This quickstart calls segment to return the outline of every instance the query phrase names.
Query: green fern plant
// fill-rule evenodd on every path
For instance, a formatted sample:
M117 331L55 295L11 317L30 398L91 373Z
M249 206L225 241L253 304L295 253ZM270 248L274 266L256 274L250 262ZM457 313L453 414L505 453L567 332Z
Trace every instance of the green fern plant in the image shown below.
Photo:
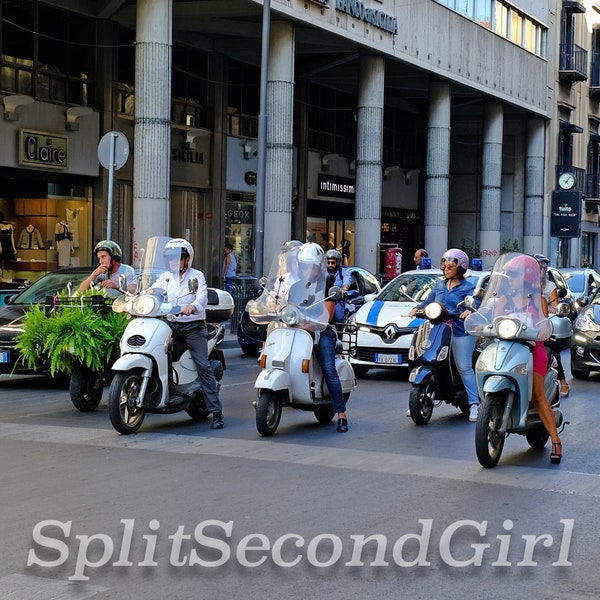
M22 353L23 359L30 368L36 368L40 355L48 362L52 377L58 372L70 375L75 365L84 365L93 370L102 370L108 361L118 352L119 342L128 320L127 314L109 311L104 314L92 308L86 298L93 293L85 292L82 301L80 296L73 304L61 306L59 302L50 316L46 316L43 308L34 305L24 316L24 331L17 336L17 348Z

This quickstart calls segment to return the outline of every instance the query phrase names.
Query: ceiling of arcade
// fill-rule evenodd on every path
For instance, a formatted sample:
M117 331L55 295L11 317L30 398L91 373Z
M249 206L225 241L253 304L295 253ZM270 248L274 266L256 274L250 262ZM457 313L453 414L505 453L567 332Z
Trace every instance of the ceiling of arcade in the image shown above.
M217 51L240 62L260 67L262 20L262 6L246 0L173 0L173 36L175 40L208 51ZM297 24L296 33L296 76L306 78L317 84L355 94L358 89L358 75L357 60L362 49L345 39ZM426 112L430 78L427 74L398 62L386 61L386 103L411 112ZM89 4L92 13L103 18L110 18L134 29L136 0L77 0L80 10L83 4ZM453 116L459 117L461 106L472 119L482 100L481 95L459 86L452 86Z

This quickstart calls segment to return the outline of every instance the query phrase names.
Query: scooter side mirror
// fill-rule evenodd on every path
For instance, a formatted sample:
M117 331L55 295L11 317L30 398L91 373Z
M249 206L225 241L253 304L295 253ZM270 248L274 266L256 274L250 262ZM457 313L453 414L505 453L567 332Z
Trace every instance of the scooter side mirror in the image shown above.
M476 309L476 305L475 298L472 296L466 296L464 300L465 307L470 310L475 311Z
M268 282L268 281L267 277L264 276L259 279L258 284L260 287L264 289L266 286Z
M340 287L336 286L332 286L329 290L328 299L338 300L342 298L343 294L343 293Z
M565 302L560 302L556 307L556 309L555 314L560 317L568 317L570 313L571 309L569 304Z
M188 280L188 288L189 292L194 294L197 293L198 287L198 279L194 277Z
M123 292L127 291L127 276L123 274L122 273L119 277L119 290Z

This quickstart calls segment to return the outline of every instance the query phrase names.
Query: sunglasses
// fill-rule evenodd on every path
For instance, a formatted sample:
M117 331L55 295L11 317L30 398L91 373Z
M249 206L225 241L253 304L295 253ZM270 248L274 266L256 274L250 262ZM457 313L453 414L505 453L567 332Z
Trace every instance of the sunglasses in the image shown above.
M327 260L327 264L337 264L337 260L333 259L334 260Z
M447 266L453 267L457 267L458 265L458 259L452 258L442 258L441 263L441 267L442 269L446 267Z

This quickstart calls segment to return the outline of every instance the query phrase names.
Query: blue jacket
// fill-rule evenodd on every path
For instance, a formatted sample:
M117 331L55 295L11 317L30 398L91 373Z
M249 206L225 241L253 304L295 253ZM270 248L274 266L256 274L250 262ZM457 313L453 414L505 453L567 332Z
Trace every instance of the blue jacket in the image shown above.
M423 308L430 303L435 301L443 305L450 314L453 315L452 323L453 329L453 335L460 336L470 335L465 332L463 320L454 315L461 313L465 310L465 306L457 307L458 304L464 300L466 296L473 296L474 292L474 285L467 280L460 280L460 283L452 288L452 290L448 290L446 286L446 278L438 280L427 299L419 304L417 308Z

